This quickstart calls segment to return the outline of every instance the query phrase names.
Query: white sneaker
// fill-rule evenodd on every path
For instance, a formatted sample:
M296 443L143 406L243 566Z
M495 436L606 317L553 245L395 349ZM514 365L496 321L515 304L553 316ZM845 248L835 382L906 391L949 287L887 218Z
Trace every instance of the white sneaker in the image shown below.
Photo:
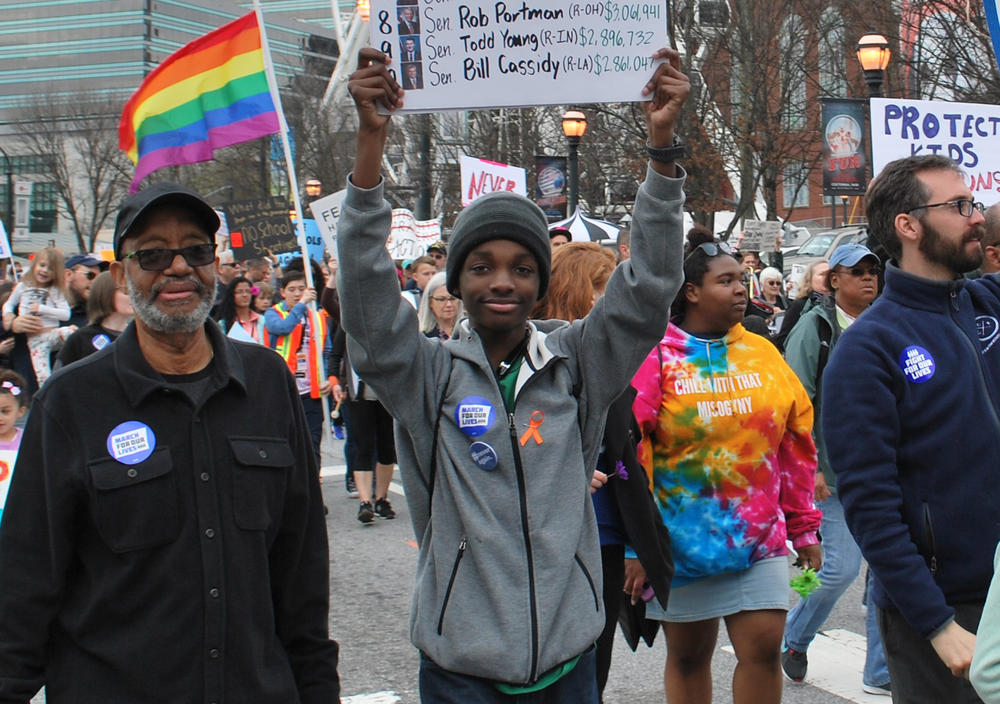
M863 682L863 691L869 694L887 696L891 696L891 683L888 683L882 686L865 684Z

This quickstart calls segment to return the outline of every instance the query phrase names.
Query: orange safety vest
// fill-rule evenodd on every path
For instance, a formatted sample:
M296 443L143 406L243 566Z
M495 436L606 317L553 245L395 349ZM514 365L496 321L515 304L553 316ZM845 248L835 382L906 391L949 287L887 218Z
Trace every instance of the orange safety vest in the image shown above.
M322 314L310 308L308 312L311 334L307 342L308 377L310 381L310 397L316 399L320 398L320 392L325 378L322 360L323 348L327 335L327 325L325 319L325 312ZM266 344L276 351L286 362L293 375L297 372L296 354L302 343L302 326L297 324L290 334L282 336L269 334ZM283 302L272 307L284 321L290 313Z

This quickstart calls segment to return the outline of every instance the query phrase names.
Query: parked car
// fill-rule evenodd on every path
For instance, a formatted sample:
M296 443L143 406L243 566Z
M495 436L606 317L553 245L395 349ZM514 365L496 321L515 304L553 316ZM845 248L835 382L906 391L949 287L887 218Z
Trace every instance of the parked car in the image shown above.
M819 260L828 260L838 246L849 243L865 243L868 235L867 228L854 226L821 232L808 239L793 253L785 254L783 258L783 273L799 276L811 262Z

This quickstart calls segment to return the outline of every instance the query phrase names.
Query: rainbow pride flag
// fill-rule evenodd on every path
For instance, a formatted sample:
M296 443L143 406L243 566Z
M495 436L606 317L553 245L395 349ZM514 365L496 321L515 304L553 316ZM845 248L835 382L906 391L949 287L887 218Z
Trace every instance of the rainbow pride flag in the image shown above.
M260 30L256 14L252 12L188 44L170 56L151 73L126 103L119 126L119 145L136 165L136 172L129 191L135 192L145 177L162 167L212 160L215 150L275 133L280 131L280 121L270 94Z

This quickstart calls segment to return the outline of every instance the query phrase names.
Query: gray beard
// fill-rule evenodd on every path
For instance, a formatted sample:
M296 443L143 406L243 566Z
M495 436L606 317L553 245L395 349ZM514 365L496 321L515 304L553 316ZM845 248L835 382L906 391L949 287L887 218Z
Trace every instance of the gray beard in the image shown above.
M135 315L149 328L159 333L193 333L204 325L213 304L213 291L209 292L202 282L193 276L173 279L194 283L200 300L198 306L192 311L186 314L180 313L170 314L155 306L154 299L167 282L163 282L152 288L149 299L145 299L135 287L130 277L126 271L126 279L129 297Z

